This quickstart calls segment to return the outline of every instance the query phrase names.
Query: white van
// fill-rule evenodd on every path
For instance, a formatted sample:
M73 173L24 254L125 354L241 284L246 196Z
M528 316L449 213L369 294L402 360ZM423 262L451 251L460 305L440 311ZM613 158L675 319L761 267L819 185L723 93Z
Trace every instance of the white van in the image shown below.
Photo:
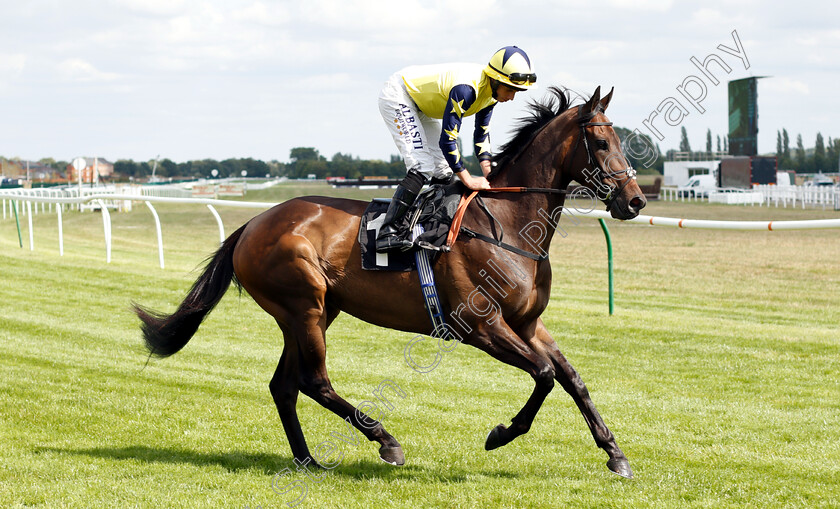
M787 187L795 184L792 182L792 176L790 172L784 171L776 171L776 186L783 186Z
M715 176L711 174L703 174L690 177L686 184L677 188L678 197L699 197L708 198L709 192L715 190L717 186Z

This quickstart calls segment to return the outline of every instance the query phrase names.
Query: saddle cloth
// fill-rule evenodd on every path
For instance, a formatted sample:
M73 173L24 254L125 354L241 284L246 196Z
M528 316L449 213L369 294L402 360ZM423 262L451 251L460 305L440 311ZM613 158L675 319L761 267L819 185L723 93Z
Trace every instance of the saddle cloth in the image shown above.
M363 270L409 271L417 269L414 251L421 248L430 251L432 264L440 253L440 249L446 242L448 233L460 199L465 187L459 182L445 186L433 186L420 193L412 208L408 210L404 217L403 228L412 228L418 224L423 230L414 232L415 249L404 252L377 253L375 249L375 241L391 199L374 199L368 206L362 217L358 237L360 245Z
M429 317L436 337L446 329L441 302L438 296L432 266L445 243L464 188L460 182L446 186L433 186L422 193L415 202L414 206L405 214L406 228L411 228L411 237L415 245L413 250L403 252L377 253L375 249L375 240L391 200L385 199L375 199L370 203L362 217L358 237L360 244L363 270L411 271L416 269L420 280L425 309Z

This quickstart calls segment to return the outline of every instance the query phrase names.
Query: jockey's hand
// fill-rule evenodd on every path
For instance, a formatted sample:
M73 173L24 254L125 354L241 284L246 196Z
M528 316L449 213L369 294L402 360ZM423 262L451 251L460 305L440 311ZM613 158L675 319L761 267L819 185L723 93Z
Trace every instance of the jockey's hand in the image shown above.
M458 174L465 186L469 189L473 191L477 191L489 189L491 188L490 184L485 177L475 177L471 175L466 171L463 171Z

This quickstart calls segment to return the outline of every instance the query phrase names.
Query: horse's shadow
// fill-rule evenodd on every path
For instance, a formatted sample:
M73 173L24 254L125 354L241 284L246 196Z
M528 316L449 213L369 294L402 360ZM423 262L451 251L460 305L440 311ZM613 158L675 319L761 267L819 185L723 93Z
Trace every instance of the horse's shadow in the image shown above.
M82 449L58 448L35 448L36 453L48 452L81 455L97 458L121 460L136 460L148 463L190 464L201 467L212 465L219 466L233 473L244 471L255 471L272 476L288 468L294 472L297 467L291 455L284 455L235 451L223 453L203 453L182 449L141 446L105 447ZM398 478L407 475L411 477L425 477L433 480L458 483L467 481L469 475L482 475L505 478L519 478L519 473L512 471L501 471L497 470L480 472L457 469L440 470L417 465L393 466L380 461L363 459L349 462L343 462L328 471L329 475L333 475L360 480L375 478L384 479Z
M63 448L36 448L35 452L50 452L79 455L97 458L120 460L134 460L151 463L190 464L201 467L213 465L220 466L231 472L236 472L249 470L261 472L270 475L289 466L294 467L291 457L273 454L255 453L236 451L221 453L206 453L174 448L161 448L142 446L102 447L81 449Z

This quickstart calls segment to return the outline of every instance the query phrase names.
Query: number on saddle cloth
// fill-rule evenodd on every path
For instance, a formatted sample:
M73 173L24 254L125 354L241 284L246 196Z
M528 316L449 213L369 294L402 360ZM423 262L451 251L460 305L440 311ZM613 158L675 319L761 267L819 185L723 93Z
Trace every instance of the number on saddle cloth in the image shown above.
M459 182L446 186L433 186L422 192L411 209L404 215L410 223L404 226L411 228L416 224L423 226L424 232L415 239L415 243L432 250L430 258L432 265L441 252L434 250L443 246L461 195L465 187ZM369 204L362 217L358 238L361 250L363 270L415 271L416 265L412 252L377 253L375 249L375 240L382 222L390 200L376 198Z

